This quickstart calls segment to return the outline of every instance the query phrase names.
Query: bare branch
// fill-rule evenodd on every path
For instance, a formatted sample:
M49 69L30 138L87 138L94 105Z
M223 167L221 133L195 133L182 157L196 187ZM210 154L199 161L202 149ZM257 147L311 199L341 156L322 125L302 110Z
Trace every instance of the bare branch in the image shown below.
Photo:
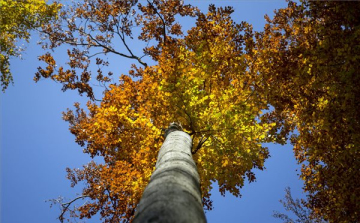
M68 210L70 205L76 201L80 199L83 199L90 196L84 195L77 197L70 201L65 203L60 203L62 208L62 211L59 217L57 218L59 219L61 223L63 223L64 219L64 215L67 211Z

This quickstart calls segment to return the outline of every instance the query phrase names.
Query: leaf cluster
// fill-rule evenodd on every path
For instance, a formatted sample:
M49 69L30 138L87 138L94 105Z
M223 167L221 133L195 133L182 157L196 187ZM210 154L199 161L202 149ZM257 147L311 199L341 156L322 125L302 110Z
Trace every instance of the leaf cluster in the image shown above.
M24 0L20 1L8 0L1 0L0 3L0 73L1 75L0 80L3 92L7 88L9 84L13 82L13 78L10 69L10 58L13 57L21 56L21 52L25 50L16 44L21 40L29 42L30 38L30 33L31 31L39 28L45 24L48 23L57 17L57 13L61 6L61 5L55 2L49 5L47 4L45 0Z

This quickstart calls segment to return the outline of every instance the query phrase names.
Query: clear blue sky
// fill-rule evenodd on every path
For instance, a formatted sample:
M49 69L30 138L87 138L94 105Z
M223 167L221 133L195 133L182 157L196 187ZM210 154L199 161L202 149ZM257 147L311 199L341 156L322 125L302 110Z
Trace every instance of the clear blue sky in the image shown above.
M61 118L61 112L72 106L76 100L85 105L86 99L79 97L76 92L70 92L62 93L60 85L47 80L35 84L32 79L40 63L36 57L44 52L36 45L37 37L34 35L23 56L23 60L13 59L11 68L14 75L15 85L9 87L5 94L1 92L1 218L0 223L46 223L59 222L57 218L59 211L58 207L49 208L49 204L44 201L61 196L71 198L80 192L81 188L70 188L70 183L66 178L65 167L75 168L87 163L90 159L74 141L74 137L69 133L67 124ZM302 182L298 178L296 169L300 169L293 155L291 146L269 145L271 157L266 161L265 165L267 169L263 171L257 171L257 182L245 185L241 191L243 195L242 198L236 198L228 194L222 198L214 185L212 195L214 210L206 214L209 223L217 222L268 223L281 221L272 217L273 210L283 211L283 207L278 201L285 196L284 188L291 186L294 197L305 197L302 193ZM232 5L236 9L232 19L238 22L244 20L252 24L255 30L261 30L265 22L263 14L273 15L273 10L286 6L286 2L278 0L246 1L239 0L225 1L213 1L199 0L190 2L199 6L203 12L207 11L207 4L212 3L219 5ZM85 222L99 222L97 219ZM120 71L125 73L126 69Z

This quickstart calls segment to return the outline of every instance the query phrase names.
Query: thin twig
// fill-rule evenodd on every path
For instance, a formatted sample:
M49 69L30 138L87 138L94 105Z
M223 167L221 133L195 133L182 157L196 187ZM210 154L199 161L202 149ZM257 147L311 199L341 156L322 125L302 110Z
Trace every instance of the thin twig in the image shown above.
M77 197L70 201L66 203L61 203L62 209L63 207L61 215L57 218L59 219L61 223L63 223L64 218L63 216L69 208L70 205L74 202L79 199L83 199L87 197L90 197L86 195L82 195L82 196Z

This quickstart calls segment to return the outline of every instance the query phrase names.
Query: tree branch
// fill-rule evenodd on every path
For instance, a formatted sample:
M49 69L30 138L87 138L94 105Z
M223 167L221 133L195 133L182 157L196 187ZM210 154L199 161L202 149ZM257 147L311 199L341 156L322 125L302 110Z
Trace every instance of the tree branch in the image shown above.
M210 136L209 136L205 139L203 141L204 136L202 135L201 139L200 139L198 144L195 150L191 152L193 153L191 154L196 154L196 153L208 139Z
M63 223L64 219L64 217L63 217L66 212L69 208L70 205L76 201L80 199L83 199L90 196L84 195L81 196L77 197L70 201L65 203L60 203L62 208L62 211L59 217L57 218L59 219L61 223Z
M158 15L162 22L163 26L163 40L165 46L166 43L166 25L164 20L161 15L153 4L148 0L147 1L154 10L157 15Z
M130 54L132 58L136 59L137 61L145 67L147 67L147 63L143 62L141 59L142 57L135 56L132 51L129 47L125 40L125 35L123 30L121 30L121 35L119 31L120 29L120 28L117 24L116 26L117 30L116 34L118 35L121 40L123 44L126 48Z

